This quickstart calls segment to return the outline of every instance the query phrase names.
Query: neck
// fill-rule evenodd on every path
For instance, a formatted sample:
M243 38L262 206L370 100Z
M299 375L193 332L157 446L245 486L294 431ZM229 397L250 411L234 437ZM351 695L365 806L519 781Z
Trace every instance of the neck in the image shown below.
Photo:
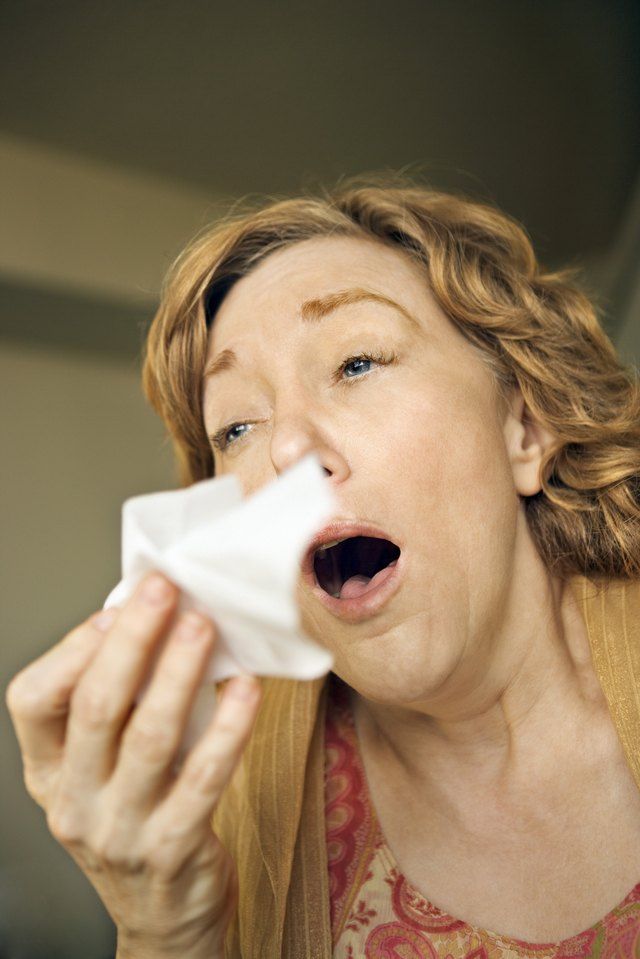
M546 576L538 581L537 589L528 584L519 605L516 598L492 640L489 667L483 645L479 662L462 665L436 704L424 702L397 706L372 702L352 691L352 706L363 753L383 769L394 787L429 800L432 807L456 819L462 814L461 805L469 809L486 798L492 805L533 806L536 796L558 780L565 761L567 773L594 760L608 730L606 701L593 668L587 629L570 585Z

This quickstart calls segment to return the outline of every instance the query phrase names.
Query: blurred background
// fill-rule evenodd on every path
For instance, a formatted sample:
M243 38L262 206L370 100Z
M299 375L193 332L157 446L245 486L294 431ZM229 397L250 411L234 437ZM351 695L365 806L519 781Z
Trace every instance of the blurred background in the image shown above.
M1 1L0 8L0 354L2 473L1 678L4 689L12 675L60 639L69 628L97 608L119 577L120 507L130 495L178 485L171 454L159 423L145 405L139 383L139 357L145 329L153 314L163 273L187 240L240 196L283 194L370 170L417 168L430 183L496 202L525 224L545 265L580 265L585 287L598 299L603 325L629 364L640 364L640 3L617 0L407 0L316 3L118 0ZM47 831L43 814L24 792L17 743L3 709L0 742L3 752L0 847L0 959L107 959L116 950L113 927L90 885Z

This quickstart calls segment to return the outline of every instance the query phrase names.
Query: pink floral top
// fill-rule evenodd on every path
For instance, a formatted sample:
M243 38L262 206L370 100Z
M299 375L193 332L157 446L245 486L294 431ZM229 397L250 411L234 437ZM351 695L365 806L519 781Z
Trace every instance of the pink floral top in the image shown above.
M412 887L401 873L382 834L369 798L346 687L338 678L331 675L325 735L325 812L329 870L333 959L552 959L640 959L640 882L633 888L623 901L598 922L580 934L559 942L534 944L496 934L469 924L440 910Z

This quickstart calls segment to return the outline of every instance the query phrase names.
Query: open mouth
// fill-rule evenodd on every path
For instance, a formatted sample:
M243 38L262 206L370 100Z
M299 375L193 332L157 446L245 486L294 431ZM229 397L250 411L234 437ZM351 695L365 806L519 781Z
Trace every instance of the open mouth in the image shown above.
M381 584L390 574L400 555L400 548L387 539L360 535L346 538L332 545L326 545L317 549L313 557L313 568L319 586L332 597L340 599L353 599L371 591Z

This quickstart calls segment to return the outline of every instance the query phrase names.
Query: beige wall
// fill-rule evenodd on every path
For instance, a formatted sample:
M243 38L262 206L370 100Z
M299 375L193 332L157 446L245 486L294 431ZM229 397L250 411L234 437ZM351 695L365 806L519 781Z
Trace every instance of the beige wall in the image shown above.
M139 373L133 363L100 360L96 357L50 352L4 344L0 345L0 434L2 447L1 550L0 608L1 618L0 674L4 688L12 674L56 642L70 627L96 609L119 577L120 507L129 495L175 486L170 449L164 444L162 426L145 404L139 385ZM17 746L7 715L3 710L0 738L3 760L0 845L0 955L74 959L107 959L112 931L95 893L73 862L48 834L42 813L24 792ZM11 922L9 950L2 923Z
M120 505L129 496L177 485L171 455L160 424L142 399L137 363L127 358L137 353L139 325L153 315L163 272L187 240L215 216L216 208L208 194L11 137L0 131L0 180L11 185L0 219L0 435L2 454L0 497L0 679L3 689L15 673L58 641L71 627L99 607L120 574ZM112 927L89 882L48 833L43 814L24 791L18 747L5 708L0 714L0 745L4 759L0 809L0 956L46 959L106 959L112 952Z
M12 636L11 667L48 645L57 634L96 608L119 574L119 538L120 506L125 497L175 485L171 454L160 421L147 406L141 391L139 372L134 363L103 362L98 358L46 352L4 345L0 353L0 381L2 385L0 424L4 468L2 509L3 619Z
M211 196L146 174L139 174L8 135L0 130L0 182L11 185L4 193L0 232L0 276L33 284L153 306L165 268L188 240L220 212Z

